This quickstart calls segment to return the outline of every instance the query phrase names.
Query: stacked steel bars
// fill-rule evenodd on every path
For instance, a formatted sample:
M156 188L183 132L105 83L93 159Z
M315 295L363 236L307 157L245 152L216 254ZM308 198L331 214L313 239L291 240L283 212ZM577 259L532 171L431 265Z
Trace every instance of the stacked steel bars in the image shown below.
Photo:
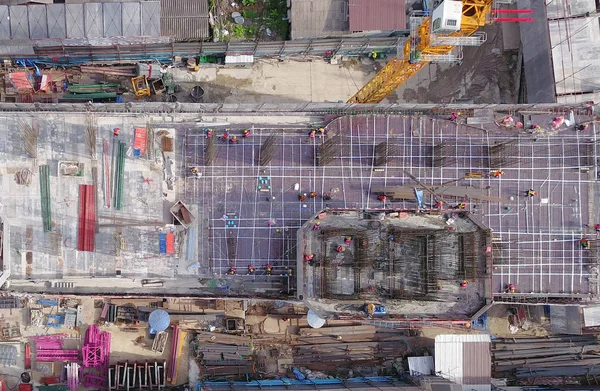
M122 206L123 190L124 184L124 173L126 150L126 143L122 142L119 142L117 148L116 161L114 169L114 176L113 174L114 182L113 190L114 202L114 206L116 210L121 210Z
M550 378L560 376L569 377L573 376L600 375L600 357L596 353L600 348L600 342L596 336L554 336L546 338L531 338L499 339L494 341L492 353L495 377L504 377L512 375L518 379L537 378L540 382L535 384L545 384L542 378L546 377Z
M177 369L178 365L185 339L186 332L182 330L176 325L173 325L173 334L171 354L167 371L167 381L171 382L171 384L176 384L177 380Z
M64 334L57 334L50 336L45 336L31 337L30 339L34 340L36 349L36 360L42 362L50 362L63 360L64 361L77 361L79 358L79 350L62 350Z
M67 384L69 388L70 391L75 391L79 385L80 381L79 380L79 375L80 365L77 363L68 363L67 365L66 363Z
M254 373L254 364L251 360L252 349L251 344L251 338L244 336L221 334L199 331L193 344L195 356L199 359L201 364L200 370L205 378L228 377L243 378L245 375Z
M43 228L44 232L50 232L52 228L51 207L51 202L50 183L49 176L50 170L48 165L39 165L40 182L41 202L41 207L43 223Z
M79 214L78 237L78 250L93 252L95 248L96 211L95 202L95 187L92 185L80 185L79 190Z

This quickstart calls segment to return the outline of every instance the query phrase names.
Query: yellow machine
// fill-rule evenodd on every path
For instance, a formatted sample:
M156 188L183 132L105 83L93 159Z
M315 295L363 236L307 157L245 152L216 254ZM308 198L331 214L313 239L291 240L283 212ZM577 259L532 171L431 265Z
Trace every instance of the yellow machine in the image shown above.
M137 77L131 78L132 86L135 94L137 98L141 98L152 95L151 94L151 93L149 85L147 79L145 75L141 76Z
M491 20L492 6L493 0L467 0L462 2L462 18L460 24L460 30L449 34L434 36L431 31L432 25L432 17L411 18L411 34L404 48L403 58L393 58L364 86L354 96L348 100L348 103L379 103L414 75L430 61L435 61L444 56L448 56L456 46L461 46L461 39L472 36L477 30ZM471 42L464 41L466 46L477 46ZM434 24L438 21L434 19Z

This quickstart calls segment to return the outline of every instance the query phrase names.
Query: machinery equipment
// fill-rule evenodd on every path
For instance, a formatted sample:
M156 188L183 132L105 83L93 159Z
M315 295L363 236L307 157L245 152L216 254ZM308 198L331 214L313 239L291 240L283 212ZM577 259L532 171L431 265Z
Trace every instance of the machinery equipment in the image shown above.
M460 52L461 46L478 46L485 42L486 34L476 30L492 20L492 8L493 0L471 0L459 1L445 0L436 8L430 16L410 16L410 35L403 51L403 58L399 57L393 58L364 86L353 97L349 99L347 103L377 103L383 100L422 68L429 62L436 61L458 61L462 58L453 51Z

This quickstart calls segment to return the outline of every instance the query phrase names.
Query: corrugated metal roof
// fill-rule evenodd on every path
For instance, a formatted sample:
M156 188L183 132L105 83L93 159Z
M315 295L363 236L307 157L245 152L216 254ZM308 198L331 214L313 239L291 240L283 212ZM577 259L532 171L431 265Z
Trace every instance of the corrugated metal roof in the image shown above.
M491 342L491 337L487 334L442 334L435 337L435 343L446 343L467 342Z
M171 36L178 40L197 39L209 38L209 25L208 4L208 0L160 0L161 6L160 14L161 32L162 35Z
M402 30L407 29L405 0L349 0L349 30L353 32L363 31L390 30Z
M462 384L469 385L486 384L490 384L491 380L491 346L490 342L468 342L463 344L463 380Z
M291 38L296 39L333 37L343 35L348 33L348 0L292 0L291 5Z
M489 335L485 334L444 334L435 337L435 371L437 375L450 380L458 384L481 385L483 386L491 384L491 340Z

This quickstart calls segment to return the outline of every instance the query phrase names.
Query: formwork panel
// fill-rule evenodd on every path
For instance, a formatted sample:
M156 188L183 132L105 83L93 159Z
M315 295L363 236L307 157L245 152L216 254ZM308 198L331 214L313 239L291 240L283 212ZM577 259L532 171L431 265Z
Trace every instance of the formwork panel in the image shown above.
M27 6L10 6L9 10L11 31L11 39L29 38L29 23L27 13Z
M102 3L102 9L104 32L103 37L114 37L123 36L122 13L122 3Z
M10 31L10 26L9 7L5 5L0 5L0 39L9 39L11 38Z
M84 18L85 36L89 38L103 37L103 24L102 3L85 3L84 6Z
M65 4L66 33L66 38L81 38L86 37L86 30L84 20L84 4Z
M143 24L141 18L141 4L137 2L132 2L128 3L122 3L122 36L138 36L142 35L141 30L141 25Z
M142 21L141 26L141 36L161 36L160 15L161 10L160 6L160 2L156 1L141 2L141 17Z
M30 5L26 7L28 11L29 31L29 38L48 38L48 29L47 20L46 5Z
M47 16L48 38L66 38L66 31L65 8L65 4L48 4L46 10Z

